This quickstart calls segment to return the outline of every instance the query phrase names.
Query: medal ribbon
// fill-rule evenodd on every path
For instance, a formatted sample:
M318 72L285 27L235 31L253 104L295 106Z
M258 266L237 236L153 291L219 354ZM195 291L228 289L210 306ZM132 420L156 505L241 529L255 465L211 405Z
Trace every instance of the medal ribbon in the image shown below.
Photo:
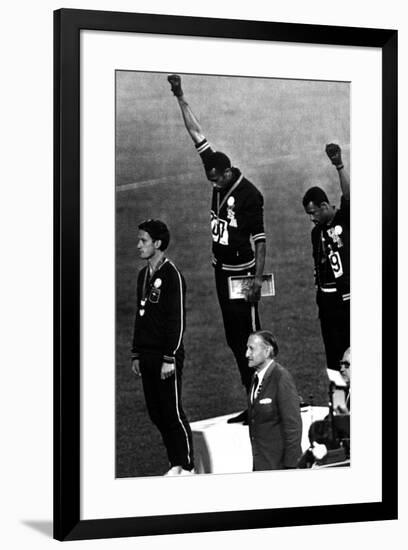
M145 311L144 308L146 304L148 291L149 293L152 286L151 282L155 273L168 259L164 257L156 266L153 270L149 276L149 266L147 266L144 278L142 290L142 296L140 302L141 309L139 309L139 316L143 316Z
M238 179L224 197L220 205L219 200L219 193L217 196L217 217L219 217L219 212L220 210L227 200L232 193L237 187L241 182L243 178L243 175L241 174Z

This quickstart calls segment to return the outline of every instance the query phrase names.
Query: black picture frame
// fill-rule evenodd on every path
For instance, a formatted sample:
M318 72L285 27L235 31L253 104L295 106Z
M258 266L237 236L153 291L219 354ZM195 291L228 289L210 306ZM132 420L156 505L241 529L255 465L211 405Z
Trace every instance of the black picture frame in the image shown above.
M67 9L54 12L54 317L54 537L59 540L69 540L229 530L393 519L397 519L397 30L354 28L268 22ZM382 348L387 354L387 368L382 371L382 425L382 502L259 510L86 520L80 520L80 299L80 30L156 34L338 45L381 48L382 54L382 218L383 228L382 261Z

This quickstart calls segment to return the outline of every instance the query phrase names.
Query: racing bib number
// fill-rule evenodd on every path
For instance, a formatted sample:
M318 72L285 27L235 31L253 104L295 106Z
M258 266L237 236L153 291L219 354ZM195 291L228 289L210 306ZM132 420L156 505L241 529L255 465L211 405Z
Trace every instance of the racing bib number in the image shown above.
M340 278L343 274L343 269L341 260L339 252L334 252L332 251L329 255L329 259L333 273L335 278Z
M211 229L212 237L213 241L222 245L228 245L229 243L228 222L219 218L212 214L211 217Z

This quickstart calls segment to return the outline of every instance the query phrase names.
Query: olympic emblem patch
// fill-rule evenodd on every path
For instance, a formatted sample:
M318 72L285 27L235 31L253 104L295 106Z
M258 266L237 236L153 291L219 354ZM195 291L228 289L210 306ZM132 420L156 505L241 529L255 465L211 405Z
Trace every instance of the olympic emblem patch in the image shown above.
M159 301L161 291L157 288L155 288L153 287L149 295L149 301L152 303L158 303Z
M343 232L343 228L341 225L337 225L334 227L327 230L329 236L332 240L335 245L336 243L339 249L343 246L343 242L340 236L341 236Z

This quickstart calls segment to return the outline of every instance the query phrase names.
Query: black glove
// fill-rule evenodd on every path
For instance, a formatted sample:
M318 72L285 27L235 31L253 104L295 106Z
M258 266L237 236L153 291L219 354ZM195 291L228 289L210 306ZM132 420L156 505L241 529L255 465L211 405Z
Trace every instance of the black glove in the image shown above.
M167 77L168 82L171 84L171 90L176 97L180 97L184 94L183 93L181 86L181 78L179 75L173 74Z
M328 144L327 144L325 149L326 153L333 165L337 167L344 165L343 164L341 154L341 149L339 145L332 143Z

